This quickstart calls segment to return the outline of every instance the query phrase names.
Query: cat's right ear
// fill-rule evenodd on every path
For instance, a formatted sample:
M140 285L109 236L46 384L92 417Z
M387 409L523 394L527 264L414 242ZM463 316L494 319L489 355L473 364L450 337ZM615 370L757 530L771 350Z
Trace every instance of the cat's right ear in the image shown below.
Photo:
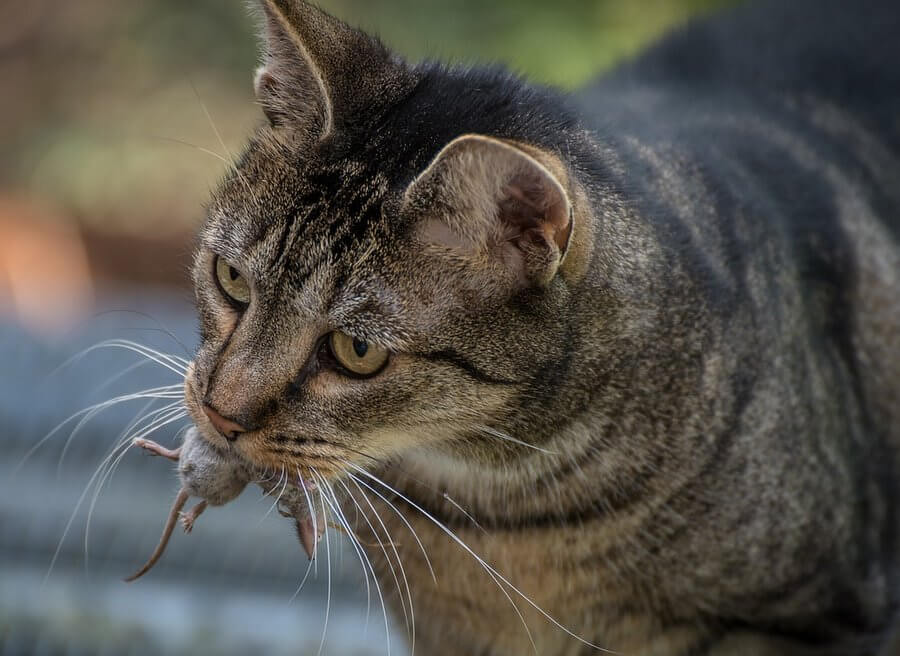
M373 104L388 91L408 82L409 71L377 40L331 16L303 0L258 0L262 10L263 65L256 72L255 89L258 100L272 125L277 128L290 128L322 139L343 122L371 109Z
M417 217L417 237L425 245L450 256L451 261L466 262L470 271L480 271L491 283L516 288L531 285L545 285L555 276L568 252L574 228L574 214L567 186L568 175L560 159L551 153L530 145L474 134L459 136L443 148L425 170L414 179L403 195L403 209Z

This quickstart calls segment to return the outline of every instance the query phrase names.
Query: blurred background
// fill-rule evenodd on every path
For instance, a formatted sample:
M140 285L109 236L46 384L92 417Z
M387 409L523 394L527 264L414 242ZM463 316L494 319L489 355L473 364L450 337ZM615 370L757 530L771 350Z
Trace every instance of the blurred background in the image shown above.
M178 485L170 463L113 448L119 438L158 429L152 437L172 446L185 422L177 417L177 396L165 391L153 398L138 391L179 383L180 374L127 349L132 342L188 359L197 341L187 271L205 198L260 117L251 93L251 77L257 61L254 23L243 0L145 0L141 2L28 0L0 2L0 451L0 654L243 654L254 648L265 654L316 654L322 634L328 583L323 566L294 597L307 564L291 527L254 488L226 507L207 510L189 537L177 532L161 564L137 584L121 582L151 553ZM463 62L500 61L536 80L572 89L635 51L669 27L728 0L331 0L320 3L329 11L372 32L410 59L430 57ZM370 617L359 563L351 552L336 552L325 654L385 654L387 637L377 597L372 596ZM80 410L129 393L134 397L78 415L53 434L56 425ZM392 653L404 653L402 631L392 630ZM110 340L124 340L85 352L86 348Z

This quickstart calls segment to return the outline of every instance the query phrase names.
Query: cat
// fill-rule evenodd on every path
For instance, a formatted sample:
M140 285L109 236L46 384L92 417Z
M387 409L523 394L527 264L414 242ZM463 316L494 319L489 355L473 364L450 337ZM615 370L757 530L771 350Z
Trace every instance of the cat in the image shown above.
M193 269L202 341L185 379L185 404L206 441L258 468L313 479L330 492L318 502L355 537L396 614L410 629L416 652L429 655L591 654L606 649L629 656L882 654L893 634L898 608L898 485L900 433L900 10L890 1L754 2L687 25L574 95L535 85L496 67L456 68L430 62L409 64L374 38L299 0L259 0L264 56L254 84L265 119L210 203Z

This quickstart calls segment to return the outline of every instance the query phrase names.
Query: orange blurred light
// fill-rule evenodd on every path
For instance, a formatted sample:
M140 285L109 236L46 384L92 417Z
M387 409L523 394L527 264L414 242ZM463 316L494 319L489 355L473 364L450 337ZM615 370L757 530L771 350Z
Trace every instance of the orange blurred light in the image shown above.
M84 245L74 224L44 205L22 198L0 197L0 313L9 314L31 330L48 336L66 329L92 309L94 297L94 289Z

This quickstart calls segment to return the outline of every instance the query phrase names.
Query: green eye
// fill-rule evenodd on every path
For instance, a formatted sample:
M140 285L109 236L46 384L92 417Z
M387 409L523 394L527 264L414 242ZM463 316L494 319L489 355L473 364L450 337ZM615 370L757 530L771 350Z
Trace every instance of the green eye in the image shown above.
M334 331L329 336L329 345L332 353L339 364L353 374L363 377L373 376L385 366L389 355L387 350L340 332Z
M215 274L220 287L224 293L232 300L241 305L249 304L251 296L249 284L246 279L235 267L230 264L223 258L217 256L215 266Z

